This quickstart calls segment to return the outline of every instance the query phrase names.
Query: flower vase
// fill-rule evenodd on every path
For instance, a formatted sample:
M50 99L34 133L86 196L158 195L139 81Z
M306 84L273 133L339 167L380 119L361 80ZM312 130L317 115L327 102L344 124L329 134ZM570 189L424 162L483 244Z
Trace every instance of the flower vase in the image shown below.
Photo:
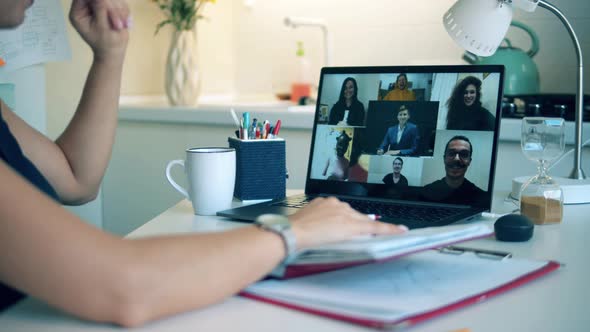
M171 105L176 106L190 106L195 105L199 96L201 79L197 58L197 33L196 28L188 30L175 31L173 35L167 58L165 81L166 94Z

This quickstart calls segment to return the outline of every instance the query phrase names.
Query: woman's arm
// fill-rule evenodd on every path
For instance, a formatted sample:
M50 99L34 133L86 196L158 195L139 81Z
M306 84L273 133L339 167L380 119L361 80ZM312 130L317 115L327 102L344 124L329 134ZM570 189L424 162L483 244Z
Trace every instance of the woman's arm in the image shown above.
M64 203L79 204L89 201L95 198L111 154L117 120L118 103L123 62L128 38L126 26L129 13L125 2L121 0L74 0L70 12L70 20L82 37L92 49L94 57L78 107L72 120L62 135L54 143L29 126L5 107L4 117L11 130L19 142L24 153L50 182Z
M267 274L285 255L284 245L278 235L251 226L220 233L158 237L130 240L125 240L103 232L83 222L40 192L0 160L0 267L0 281L81 318L102 322L111 322L127 326L135 326L154 319L189 310L203 307L222 300ZM393 225L372 222L365 216L354 211L347 205L333 198L315 200L306 208L290 217L299 249L345 239L362 234L388 234L402 231Z

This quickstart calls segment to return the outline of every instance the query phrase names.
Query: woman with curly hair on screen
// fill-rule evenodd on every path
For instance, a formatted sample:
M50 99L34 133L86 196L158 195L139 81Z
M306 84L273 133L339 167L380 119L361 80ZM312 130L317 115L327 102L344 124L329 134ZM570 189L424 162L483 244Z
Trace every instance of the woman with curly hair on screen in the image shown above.
M468 76L459 82L455 87L447 103L448 110L447 117L447 130L468 130L493 131L495 123L495 118L487 109L482 106L481 99L481 93L482 81L474 76Z

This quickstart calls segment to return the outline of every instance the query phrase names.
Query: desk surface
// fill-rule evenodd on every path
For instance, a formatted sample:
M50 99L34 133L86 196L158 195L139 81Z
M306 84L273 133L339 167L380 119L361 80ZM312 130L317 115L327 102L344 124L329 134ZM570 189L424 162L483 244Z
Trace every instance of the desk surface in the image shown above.
M515 257L557 260L565 265L559 270L523 286L480 303L439 317L413 327L408 330L419 332L427 331L438 332L452 331L461 328L468 328L472 331L587 331L590 324L587 302L590 297L590 288L586 286L590 272L590 265L587 253L590 249L585 240L590 239L590 205L575 205L565 207L564 223L555 225L535 226L533 240L523 243L501 243L491 238L472 241L465 245L512 252ZM234 331L238 329L242 331L318 331L327 332L366 331L370 329L295 311L239 297L233 297L206 309L186 313L151 323L135 331ZM27 299L0 315L0 330L13 331L112 331L121 329L112 326L81 321L58 311L35 299ZM215 217L194 216L189 202L184 200L131 233L130 238L161 234L220 231L244 225ZM514 205L502 203L500 198L494 205L494 212L509 211ZM493 219L482 222L493 223Z

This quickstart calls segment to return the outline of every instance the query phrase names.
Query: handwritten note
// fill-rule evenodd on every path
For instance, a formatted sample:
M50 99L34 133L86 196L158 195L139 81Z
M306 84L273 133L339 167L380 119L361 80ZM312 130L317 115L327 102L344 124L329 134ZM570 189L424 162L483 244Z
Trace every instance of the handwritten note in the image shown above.
M70 60L71 56L71 50L67 38L63 11L59 0L44 0L42 1L35 1L32 7L27 10L25 20L23 24L14 30L0 30L0 57L7 63L0 68L0 74L7 73L25 67L36 64L52 61Z

